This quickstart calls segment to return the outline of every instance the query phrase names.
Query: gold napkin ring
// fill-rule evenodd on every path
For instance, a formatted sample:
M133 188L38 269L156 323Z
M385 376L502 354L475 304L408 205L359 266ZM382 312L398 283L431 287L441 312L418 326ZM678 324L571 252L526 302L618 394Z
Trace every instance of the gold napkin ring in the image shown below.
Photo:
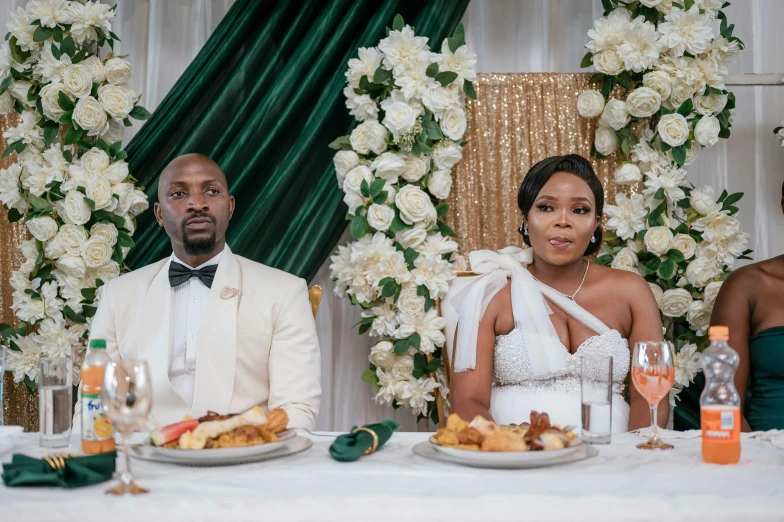
M359 427L354 429L352 433L355 433L359 431L364 431L368 433L372 436L373 440L373 444L371 448L364 452L364 455L368 455L373 453L377 450L379 443L378 437L376 433L372 430L366 427Z

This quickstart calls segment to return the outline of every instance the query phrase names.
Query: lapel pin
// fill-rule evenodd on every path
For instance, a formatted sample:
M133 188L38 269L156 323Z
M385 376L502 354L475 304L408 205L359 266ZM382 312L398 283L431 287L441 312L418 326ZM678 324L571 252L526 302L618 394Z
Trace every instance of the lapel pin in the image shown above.
M240 291L236 288L234 288L226 286L227 287L223 287L220 294L220 298L226 300L230 299L238 295Z

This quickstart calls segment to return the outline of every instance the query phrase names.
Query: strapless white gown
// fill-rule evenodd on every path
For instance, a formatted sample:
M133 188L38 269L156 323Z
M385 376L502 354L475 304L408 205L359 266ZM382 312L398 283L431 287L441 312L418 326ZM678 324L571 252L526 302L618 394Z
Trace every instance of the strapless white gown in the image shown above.
M552 422L562 425L572 424L579 427L581 423L581 389L579 356L584 355L613 356L613 389L611 415L612 432L628 432L630 407L623 397L625 379L630 369L630 354L627 340L622 338L618 330L608 329L602 333L587 339L573 355L566 348L566 366L562 372L548 376L532 376L524 339L521 330L512 330L508 335L497 336L494 354L494 366L490 413L498 424L518 424L529 420L531 411L547 412Z

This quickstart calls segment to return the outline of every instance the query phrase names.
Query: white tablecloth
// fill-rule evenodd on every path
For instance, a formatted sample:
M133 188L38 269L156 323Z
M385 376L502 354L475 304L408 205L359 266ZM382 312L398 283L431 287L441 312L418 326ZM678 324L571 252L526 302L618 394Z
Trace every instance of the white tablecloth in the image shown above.
M223 521L359 521L368 522L422 520L436 521L545 520L549 522L564 520L666 520L784 520L784 451L767 441L744 437L740 464L731 466L708 465L701 461L699 437L670 440L677 448L667 452L641 451L634 446L643 439L635 434L614 435L611 446L598 446L600 456L574 464L549 468L513 471L476 469L431 461L412 454L411 446L429 437L424 433L397 433L379 452L353 463L335 462L327 452L332 436L310 436L316 444L305 453L260 463L218 468L194 468L132 460L137 482L152 491L146 495L120 498L104 495L107 483L71 491L54 488L0 488L0 521L37 521L76 520L80 522ZM13 451L38 457L49 452L37 446L37 434L24 434ZM12 453L4 453L0 460L8 462Z

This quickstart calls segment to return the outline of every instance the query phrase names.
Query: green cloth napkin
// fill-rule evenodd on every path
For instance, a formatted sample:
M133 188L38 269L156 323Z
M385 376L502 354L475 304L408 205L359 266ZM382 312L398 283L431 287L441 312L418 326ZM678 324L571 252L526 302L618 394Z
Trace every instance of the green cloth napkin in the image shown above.
M60 486L66 488L73 488L91 485L111 479L115 469L116 451L80 457L73 457L66 459L64 469L54 470L46 461L19 454L13 455L11 464L3 464L2 482L8 487L29 486Z
M350 433L339 436L331 446L329 450L332 457L337 460L343 462L352 462L358 460L369 449L373 447L374 440L371 434L364 431L355 431L356 427L353 427ZM386 420L381 423L362 426L371 430L378 436L378 444L376 451L382 447L391 437L394 431L399 428L399 424L391 420Z

